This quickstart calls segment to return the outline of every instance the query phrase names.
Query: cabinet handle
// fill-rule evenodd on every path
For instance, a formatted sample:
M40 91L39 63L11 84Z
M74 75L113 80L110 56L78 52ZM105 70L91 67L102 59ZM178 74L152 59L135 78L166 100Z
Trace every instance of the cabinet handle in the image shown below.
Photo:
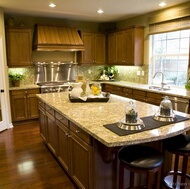
M81 131L77 130L74 132L78 133Z
M65 133L66 136L69 136L69 133Z

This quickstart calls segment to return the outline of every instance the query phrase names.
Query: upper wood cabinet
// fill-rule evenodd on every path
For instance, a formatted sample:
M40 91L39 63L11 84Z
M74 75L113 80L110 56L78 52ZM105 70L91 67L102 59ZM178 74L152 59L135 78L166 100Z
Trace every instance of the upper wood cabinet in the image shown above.
M99 33L82 32L81 35L85 48L85 50L81 52L78 52L78 63L82 64L95 65L101 65L106 63L106 38L105 34Z
M7 62L9 67L23 67L32 66L32 30L27 28L6 28L6 38L7 56Z
M143 65L144 44L144 27L132 27L125 30L119 31L112 33L108 34L108 64L117 65L132 65L139 66Z

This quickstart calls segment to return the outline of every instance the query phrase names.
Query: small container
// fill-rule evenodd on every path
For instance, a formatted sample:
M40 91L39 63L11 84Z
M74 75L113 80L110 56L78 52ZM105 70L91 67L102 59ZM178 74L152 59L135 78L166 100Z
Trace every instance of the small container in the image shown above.
M161 102L159 108L157 112L153 117L153 119L157 120L158 121L168 122L172 122L176 121L176 117L173 111L172 104L168 97L169 96L165 96L163 100Z
M83 91L83 94L85 94L86 90L86 82L83 76L84 75L78 75L76 82L82 82L82 86L81 87Z
M170 116L173 112L172 104L167 95L166 97L165 95L164 100L161 101L160 106L160 115L163 116Z
M129 101L129 103L126 107L125 114L125 122L128 123L137 123L138 114L136 105L135 104L133 101Z
M99 83L93 83L91 86L91 93L94 95L100 95L101 93L101 84Z

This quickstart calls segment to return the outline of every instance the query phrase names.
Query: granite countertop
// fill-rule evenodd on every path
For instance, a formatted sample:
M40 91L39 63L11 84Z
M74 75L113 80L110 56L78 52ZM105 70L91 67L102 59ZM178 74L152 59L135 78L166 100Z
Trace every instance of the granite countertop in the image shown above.
M9 90L17 90L30 89L40 88L40 86L35 84L31 84L27 85L21 85L18 87L10 87Z
M128 82L122 81L107 82L105 81L102 83L106 83L107 84L119 86L132 88L134 89L138 89L151 92L151 91L155 93L159 93L167 95L173 95L173 96L185 98L190 99L190 90L186 90L185 88L178 87L174 87L172 86L171 85L170 90L166 90L162 91L153 89L149 89L149 85L150 86L152 85L144 84L140 84ZM167 85L166 87L168 87Z
M157 129L150 130L124 136L120 136L105 128L103 125L118 122L125 114L125 108L127 103L130 99L122 97L115 95L111 95L109 101L105 103L74 103L70 102L68 96L68 92L63 92L59 93L53 93L37 94L37 97L63 115L68 119L78 125L78 126L100 142L109 147L129 145L148 142L155 141L174 136L182 133L190 129L190 120L185 121L171 124L161 127ZM143 102L135 101L138 108L138 114L140 118L152 115L158 111L158 106L151 105ZM190 117L190 115L184 113L178 112L178 114L186 117Z

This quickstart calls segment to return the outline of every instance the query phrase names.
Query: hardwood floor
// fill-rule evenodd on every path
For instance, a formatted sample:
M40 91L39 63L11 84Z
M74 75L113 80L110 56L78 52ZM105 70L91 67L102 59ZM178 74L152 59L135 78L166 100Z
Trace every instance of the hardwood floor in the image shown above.
M38 123L32 123L26 124L18 125L11 129L4 131L0 133L0 189L75 189L77 188L71 181L64 171L60 166L48 149L44 144L41 138L39 131L39 127Z

